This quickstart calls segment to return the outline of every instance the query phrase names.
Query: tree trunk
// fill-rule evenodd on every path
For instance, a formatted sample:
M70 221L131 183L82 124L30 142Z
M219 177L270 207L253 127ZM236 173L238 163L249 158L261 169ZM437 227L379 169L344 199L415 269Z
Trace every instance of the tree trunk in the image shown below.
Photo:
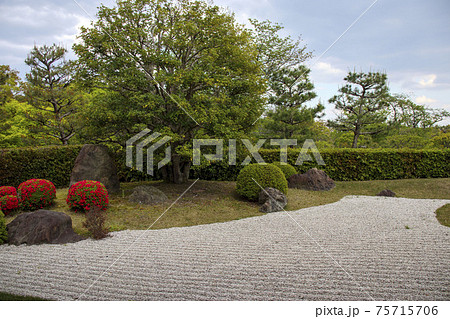
M174 154L171 158L171 163L166 165L161 168L161 171L164 181L172 183L179 184L187 182L189 178L189 174L191 163L190 161L182 161L180 155Z
M355 131L354 134L353 142L352 144L352 148L357 148L357 143L359 135L359 132Z

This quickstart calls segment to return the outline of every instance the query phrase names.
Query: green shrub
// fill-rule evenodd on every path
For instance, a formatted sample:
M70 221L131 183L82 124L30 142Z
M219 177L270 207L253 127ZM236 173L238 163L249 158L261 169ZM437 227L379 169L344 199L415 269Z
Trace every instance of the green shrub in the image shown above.
M291 165L286 163L277 162L273 162L272 164L280 168L284 174L286 178L287 179L293 175L297 174L297 170Z
M47 208L54 204L54 200L56 197L56 189L52 182L44 179L31 179L20 184L18 188L18 194L20 205L23 210L34 210L38 209Z
M4 216L4 215L1 210L0 213L0 244L6 243L8 238L8 232L7 234L6 224Z
M263 189L267 187L275 188L286 194L288 189L287 181L281 169L274 165L270 164L251 164L244 167L240 172L237 178L236 191L241 196L250 200L257 200L262 187Z

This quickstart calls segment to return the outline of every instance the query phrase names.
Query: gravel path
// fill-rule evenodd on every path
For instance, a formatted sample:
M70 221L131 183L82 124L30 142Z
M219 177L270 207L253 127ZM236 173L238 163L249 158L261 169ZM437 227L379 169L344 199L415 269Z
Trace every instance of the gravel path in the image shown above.
M450 200L437 200L348 196L336 203L285 213L273 213L264 216L223 223L161 230L115 232L112 237L100 241L86 240L75 244L27 246L0 246L0 291L61 300L81 299L86 300L372 300L450 300L450 228L440 225L435 218L435 210ZM122 253L123 255L98 281L94 282ZM136 240L128 252L123 252Z

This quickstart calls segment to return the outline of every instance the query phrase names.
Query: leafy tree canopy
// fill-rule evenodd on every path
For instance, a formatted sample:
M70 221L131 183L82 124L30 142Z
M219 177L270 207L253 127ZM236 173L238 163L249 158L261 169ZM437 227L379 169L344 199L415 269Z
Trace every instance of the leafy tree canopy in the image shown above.
M120 106L113 102L113 109L120 110L121 118L117 119L117 124L105 129L104 134L110 136L118 131L122 122L120 142L124 144L127 136L136 133L144 127L172 136L172 166L165 168L168 179L178 183L186 180L189 163L173 164L180 161L174 158L187 150L187 146L193 138L202 136L225 137L248 131L252 124L262 111L263 105L262 95L266 89L260 64L257 59L258 54L250 33L237 23L233 15L218 7L203 1L136 0L117 2L117 7L111 8L101 6L97 14L98 20L89 28L83 28L80 35L81 43L73 46L79 58L80 78L86 84L106 89L121 99Z

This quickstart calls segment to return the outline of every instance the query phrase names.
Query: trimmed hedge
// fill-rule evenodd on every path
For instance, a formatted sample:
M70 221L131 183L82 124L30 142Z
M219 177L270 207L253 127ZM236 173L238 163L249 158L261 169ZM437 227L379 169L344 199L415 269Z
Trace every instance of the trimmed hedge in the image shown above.
M326 172L328 176L337 181L378 180L406 179L411 178L450 178L450 150L405 150L383 149L333 149L321 150L320 153L326 165L318 165L315 160L304 162L301 166L295 165L301 149L288 149L288 163L294 166L300 174L312 168L316 167ZM235 180L242 166L238 166L244 160L237 158L238 165L229 168L226 161L214 162L206 169L197 170L194 166L193 177L210 180ZM266 163L272 163L279 160L280 151L275 149L271 150L266 149L258 151Z
M76 146L59 146L32 148L0 149L0 186L12 186L16 187L23 182L32 179L46 179L50 181L57 187L66 187L69 185L70 175L76 158L82 146L78 145Z
M450 177L450 149L416 150L370 149L333 149L321 150L320 153L326 165L321 167L314 161L308 161L299 166L295 165L300 149L288 149L288 163L294 166L301 174L314 167L324 170L330 177L337 181L398 179L415 178L441 178ZM0 150L0 186L18 186L21 182L34 178L48 179L54 183L56 187L68 187L71 171L76 158L82 146L76 146L62 146L35 148L25 148ZM213 162L191 168L191 178L199 178L203 180L234 181L243 167L241 164L247 154L239 153L237 157L237 165L230 166L225 152L224 160L220 162ZM121 182L158 179L158 174L155 178L125 166L125 155L123 151L114 154ZM258 151L267 164L279 161L280 152L278 149L262 149Z

